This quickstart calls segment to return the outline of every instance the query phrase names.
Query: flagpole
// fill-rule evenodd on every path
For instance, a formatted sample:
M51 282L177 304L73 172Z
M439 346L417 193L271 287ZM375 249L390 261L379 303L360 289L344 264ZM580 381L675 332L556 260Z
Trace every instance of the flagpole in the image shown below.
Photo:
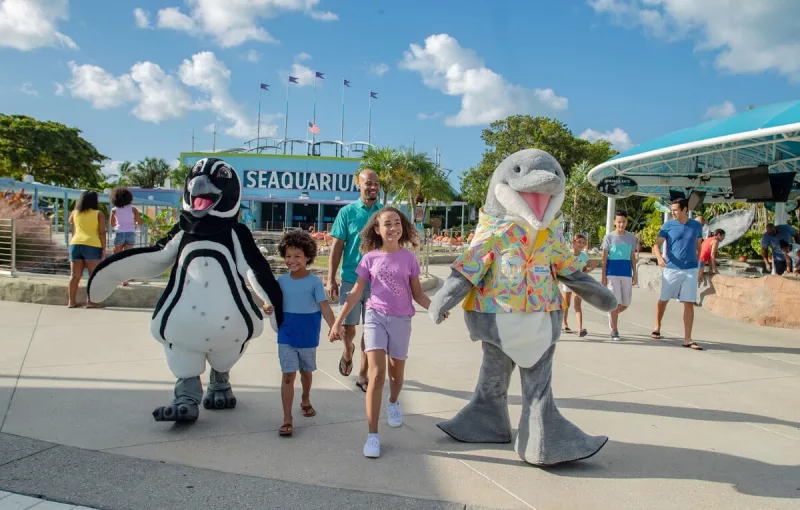
M344 100L345 86L345 82L343 79L342 86L342 103L341 124L341 141L343 145L344 143Z
M370 90L369 100L368 127L368 144L371 144L371 105L372 93Z
M258 146L260 138L260 124L261 98L262 94L261 93L263 89L260 85L259 90L258 108L257 129L256 152L258 152Z
M316 73L315 71L314 85L313 100L312 122L316 127L316 88L317 78ZM312 144L315 143L315 135L312 131Z
M283 153L286 154L287 141L288 131L288 127L289 105L289 90L291 81L290 79L287 83L286 106L285 118L284 141Z

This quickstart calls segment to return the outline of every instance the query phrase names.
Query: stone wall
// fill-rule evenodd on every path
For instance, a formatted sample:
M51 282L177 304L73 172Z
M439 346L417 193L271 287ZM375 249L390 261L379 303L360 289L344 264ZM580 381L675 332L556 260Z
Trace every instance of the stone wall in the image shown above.
M699 293L701 306L717 315L760 325L795 329L800 329L800 278L768 275L763 277L731 276L719 274L711 277L708 285L701 286ZM640 263L638 267L639 287L655 292L661 293L661 268L656 265Z
M28 277L24 276L6 277L0 276L0 300L62 306L67 306L68 279L56 277ZM165 288L165 283L160 282L150 283L139 283L135 282L126 287L119 286L103 304L110 307L153 309ZM421 275L421 285L424 292L434 289L438 283L438 278L432 275ZM77 301L81 304L86 303L86 279L83 279L77 293ZM254 301L260 306L262 302L257 295L253 294Z
M761 278L749 278L714 275L711 280L712 291L704 297L703 307L718 315L733 319L754 323L765 326L800 329L800 279L769 275Z

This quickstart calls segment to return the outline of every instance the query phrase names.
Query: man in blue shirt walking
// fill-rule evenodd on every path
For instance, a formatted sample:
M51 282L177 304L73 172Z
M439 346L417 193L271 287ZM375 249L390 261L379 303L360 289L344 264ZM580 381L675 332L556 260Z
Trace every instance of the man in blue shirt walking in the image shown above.
M698 273L699 254L703 238L701 224L688 216L688 201L684 198L673 200L671 207L671 212L674 219L665 223L659 232L653 251L657 258L659 266L663 268L662 276L661 295L657 305L657 314L655 327L651 337L661 339L661 324L669 299L677 299L684 304L683 320L685 334L682 346L696 350L703 350L692 339L692 330L699 278ZM666 241L667 261L662 254L662 247Z

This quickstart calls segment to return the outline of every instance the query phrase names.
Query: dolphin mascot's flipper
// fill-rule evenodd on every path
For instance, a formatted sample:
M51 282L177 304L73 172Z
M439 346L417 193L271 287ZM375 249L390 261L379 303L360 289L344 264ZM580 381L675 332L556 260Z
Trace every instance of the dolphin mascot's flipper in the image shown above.
M169 367L177 379L172 403L155 409L152 414L156 421L194 421L198 419L200 403L207 409L233 409L237 402L229 381L229 372L244 353L250 340L262 335L264 319L247 286L247 282L259 297L275 308L269 323L276 332L283 319L283 301L280 287L268 263L260 253L249 229L237 221L241 198L241 181L232 167L224 161L214 158L204 158L194 165L185 182L180 220L167 235L153 246L122 251L103 260L90 277L88 291L91 300L100 302L108 298L122 281L134 278L153 278L171 270L169 280L155 308L151 322L151 334L163 345ZM204 396L200 376L206 371L206 362L211 366L208 388Z
M516 451L525 462L539 466L548 466L592 457L606 444L608 437L587 434L560 414L553 398L551 380L556 343L560 337L563 305L556 281L561 281L588 303L602 311L611 311L618 305L612 293L582 271L585 264L567 250L561 225L560 208L564 198L565 177L559 163L549 153L533 149L518 152L505 159L494 172L475 236L466 250L454 263L452 272L432 300L428 313L434 322L440 323L448 310L463 302L466 323L472 340L482 342L483 360L473 398L457 415L436 425L457 441L479 443L507 443L513 440L507 397L512 371L519 365L522 387L522 412L515 444Z

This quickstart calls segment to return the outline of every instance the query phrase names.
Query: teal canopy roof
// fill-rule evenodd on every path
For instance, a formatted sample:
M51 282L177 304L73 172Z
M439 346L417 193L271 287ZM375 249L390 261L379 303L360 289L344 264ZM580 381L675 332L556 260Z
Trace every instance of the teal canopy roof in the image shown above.
M15 191L23 190L27 193L37 194L38 198L51 198L76 200L84 190L73 189L33 182L34 183L23 182L8 178L0 178L0 192L7 190ZM180 204L180 195L175 192L168 193L171 190L144 189L130 188L134 197L134 205L177 208ZM98 193L98 198L101 203L109 203L110 199L107 193Z
M730 199L731 193L729 170L767 164L772 172L796 172L800 155L800 101L791 101L763 106L729 117L707 121L696 126L667 134L639 145L597 166L589 172L588 180L596 186L603 178L623 175L632 179L639 185L636 194L645 195L668 196L670 188L685 191L695 189L708 192L707 201ZM800 187L796 179L791 198L800 195Z

